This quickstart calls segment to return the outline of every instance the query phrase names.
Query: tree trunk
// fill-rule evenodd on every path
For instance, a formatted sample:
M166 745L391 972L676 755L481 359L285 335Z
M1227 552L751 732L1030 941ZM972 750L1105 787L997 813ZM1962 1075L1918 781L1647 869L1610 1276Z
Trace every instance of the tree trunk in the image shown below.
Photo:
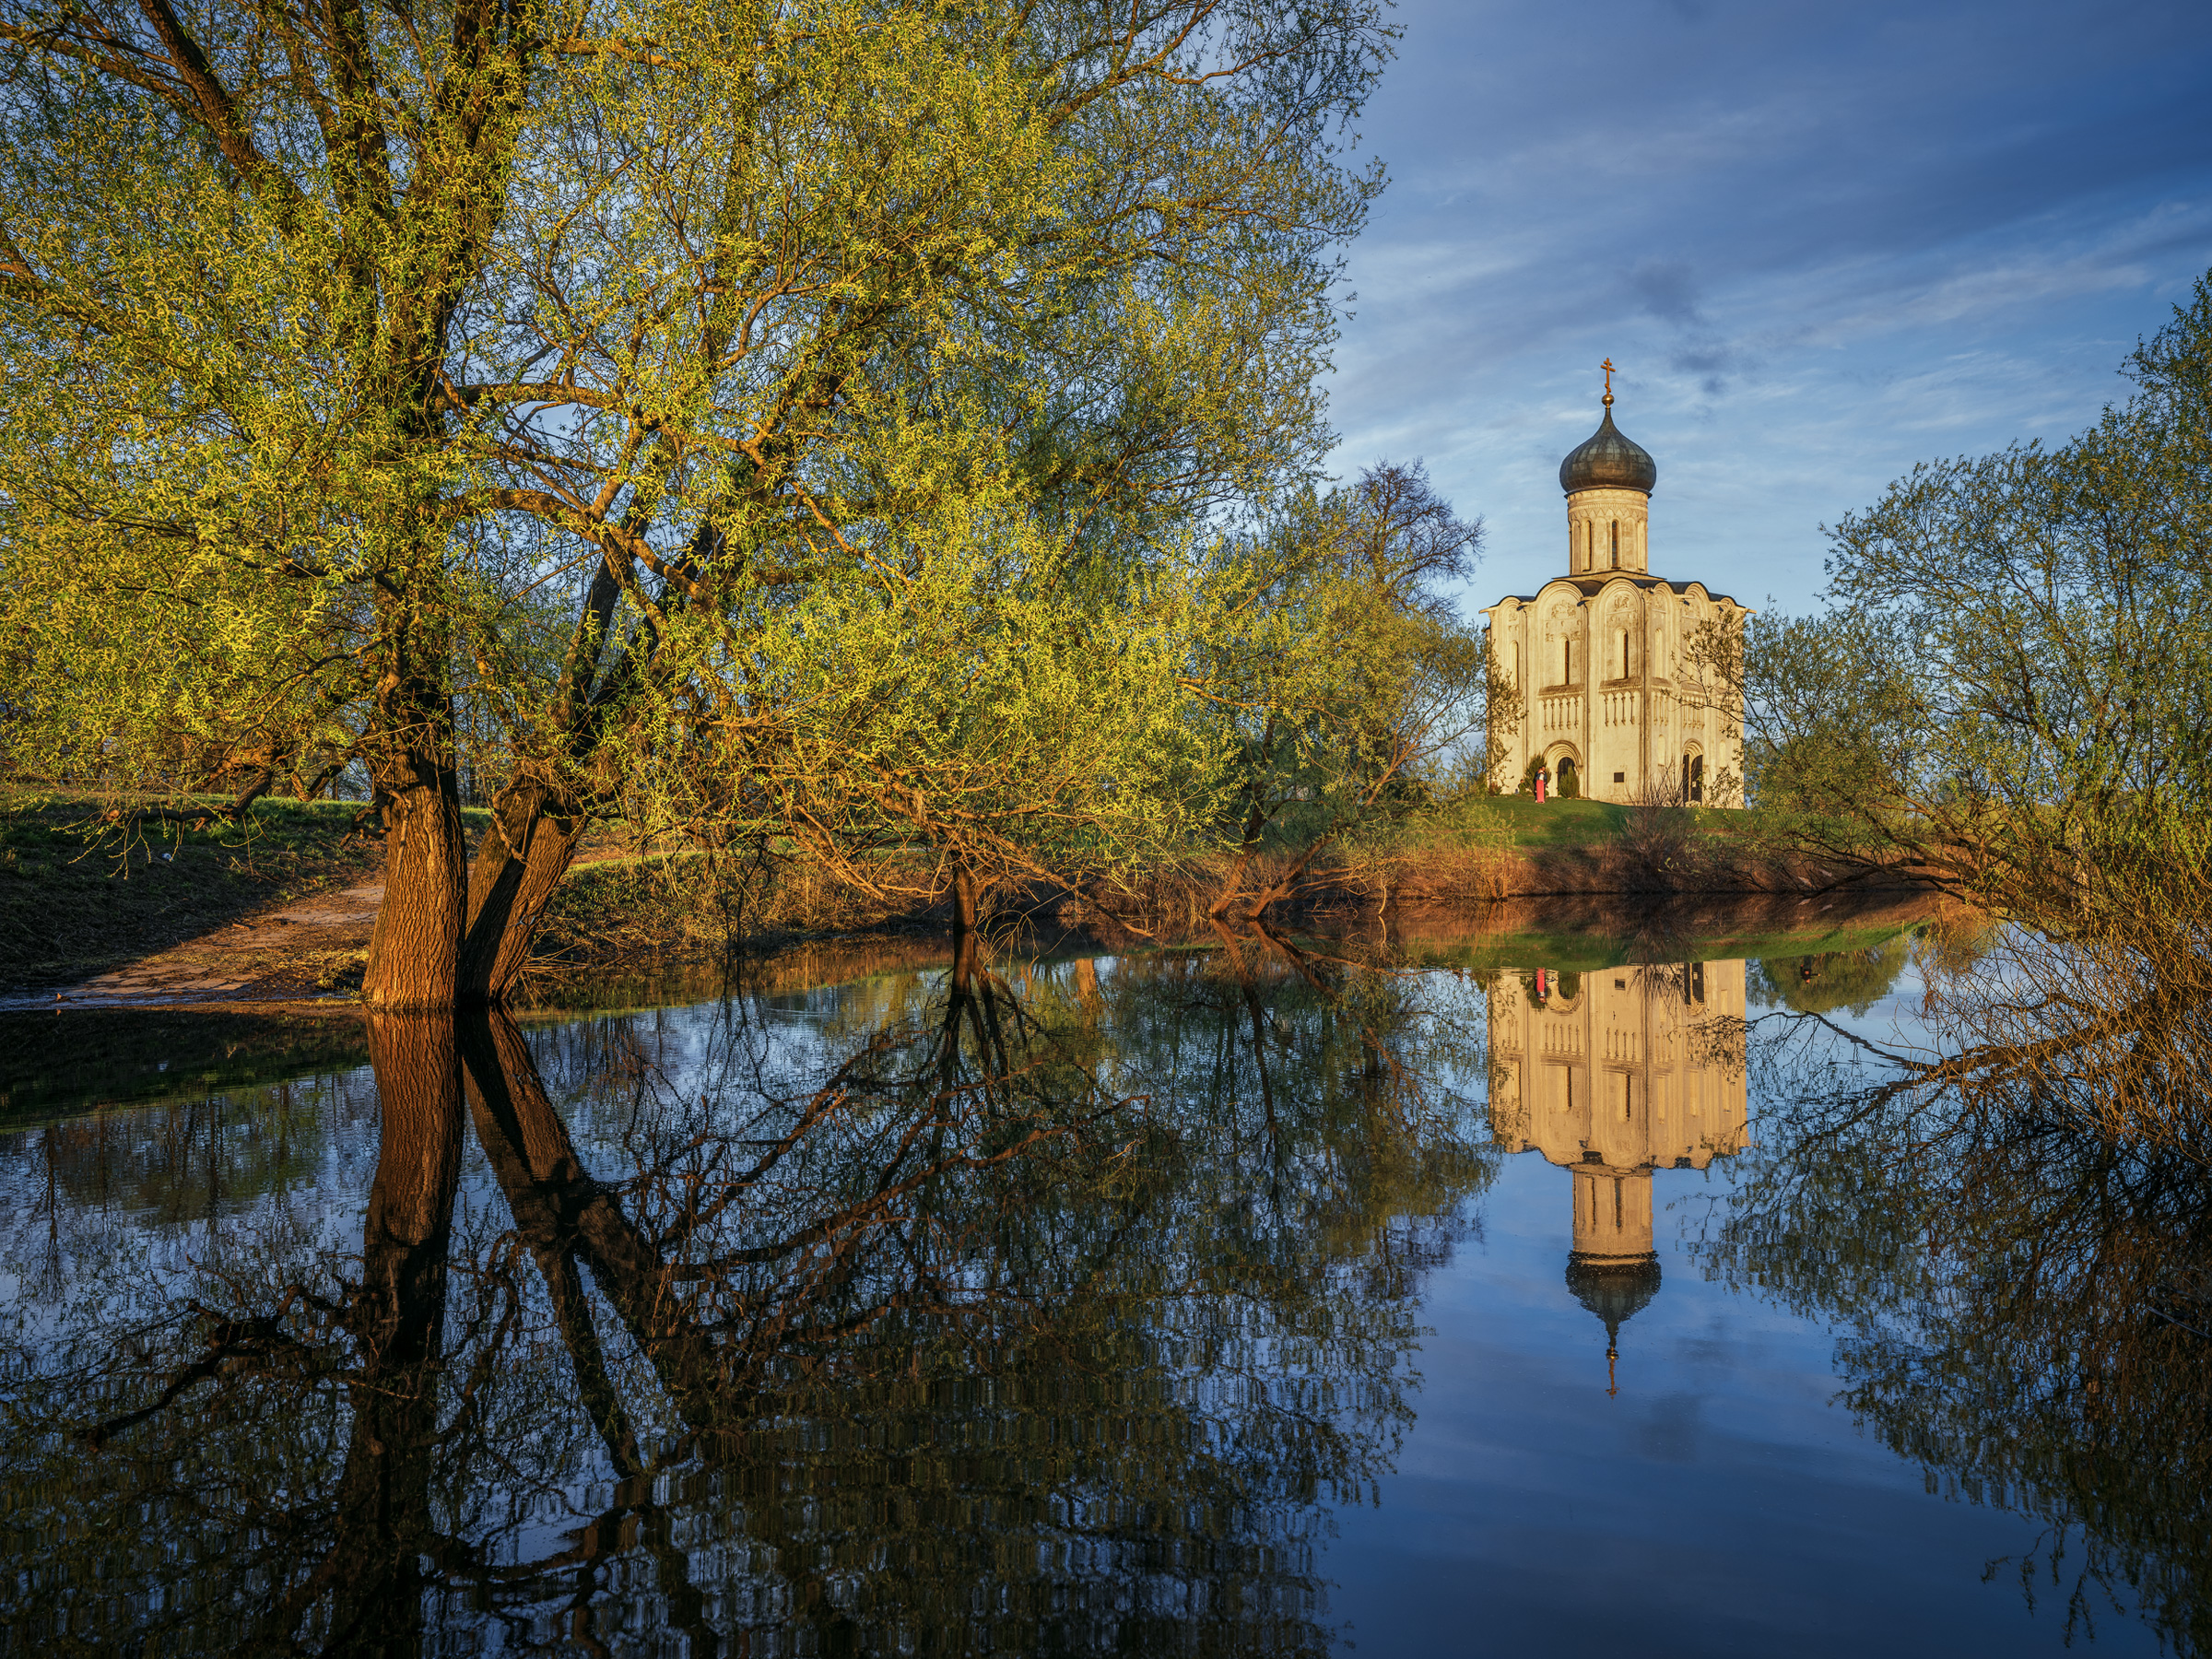
M584 815L567 806L548 786L534 781L518 780L494 796L492 824L484 838L468 877L466 922L458 972L459 999L464 1006L485 1007L503 1005L528 960L532 943L557 888L571 864L585 826Z
M396 571L387 596L380 599L380 675L375 688L370 771L385 801L386 848L385 889L373 930L363 987L364 1001L385 1009L453 1010L457 999L459 954L465 915L465 853L454 759L454 723L450 684L450 633L420 590L434 586L435 579Z
M956 938L973 934L979 926L981 892L972 870L963 862L955 862L953 873L953 890Z
M1289 869L1253 899L1244 913L1244 920L1255 920L1271 905L1294 892L1316 855L1335 840L1335 832L1332 831L1318 838L1308 845Z
M432 752L404 750L377 780L389 797L384 812L387 846L383 897L374 924L363 988L364 1001L386 1010L453 1010L459 995L458 969L467 888L465 852L455 773L449 761Z

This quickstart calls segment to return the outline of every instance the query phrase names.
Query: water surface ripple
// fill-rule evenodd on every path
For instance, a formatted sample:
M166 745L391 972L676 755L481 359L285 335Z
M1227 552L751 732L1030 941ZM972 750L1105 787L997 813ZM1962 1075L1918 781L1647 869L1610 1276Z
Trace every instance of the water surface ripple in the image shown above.
M2206 1425L2196 1166L2067 1129L1965 1133L1936 1088L1896 1091L1906 1051L1948 1052L1924 1018L1932 973L1961 971L1955 937L1835 927L1801 940L1509 937L1434 946L1226 935L1210 949L1036 960L1007 951L884 963L826 984L768 975L688 1004L513 1019L373 1018L292 1051L173 1022L21 1067L0 1122L5 1653L1934 1653L2199 1651ZM11 1036L65 1049L69 1015Z

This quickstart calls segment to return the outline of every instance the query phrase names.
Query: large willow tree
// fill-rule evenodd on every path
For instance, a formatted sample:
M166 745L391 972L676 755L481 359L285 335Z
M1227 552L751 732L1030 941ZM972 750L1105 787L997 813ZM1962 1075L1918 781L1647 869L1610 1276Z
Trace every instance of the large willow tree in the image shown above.
M0 559L10 623L5 739L18 773L115 788L178 787L182 754L358 761L375 782L391 848L366 994L388 1007L499 1000L590 817L651 800L722 837L786 835L826 848L921 843L955 861L1110 858L1171 831L1179 789L1208 763L1172 692L1201 589L1167 564L1168 528L1310 470L1324 437L1312 380L1331 336L1332 248L1357 228L1377 177L1348 171L1331 137L1366 93L1388 42L1373 0L1277 7L1256 0L959 0L923 6L885 0L399 0L0 2ZM461 724L488 734L495 825L466 862L456 773Z

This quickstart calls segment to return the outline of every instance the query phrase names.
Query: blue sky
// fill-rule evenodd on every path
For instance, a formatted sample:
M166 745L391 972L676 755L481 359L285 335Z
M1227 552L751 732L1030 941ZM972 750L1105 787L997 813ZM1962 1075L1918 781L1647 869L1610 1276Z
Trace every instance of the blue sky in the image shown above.
M1822 525L1869 501L1917 460L2067 436L2126 390L2117 366L2212 264L2212 5L1785 5L1749 0L1607 0L1544 6L1402 0L1402 49L1360 124L1364 147L1387 160L1393 182L1347 263L1354 300L1330 384L1339 470L1419 455L1457 509L1488 521L1489 548L1466 597L1472 608L1565 570L1559 458L1596 425L1601 359L1618 364L1616 420L1659 462L1651 535L1655 572L1701 580L1758 607L1808 608L1821 582Z

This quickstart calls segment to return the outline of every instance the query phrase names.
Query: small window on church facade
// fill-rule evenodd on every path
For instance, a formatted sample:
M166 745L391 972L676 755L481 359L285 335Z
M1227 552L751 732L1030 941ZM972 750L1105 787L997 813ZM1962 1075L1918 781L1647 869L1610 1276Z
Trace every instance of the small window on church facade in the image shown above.
M1619 564L1619 525L1618 521L1612 521L1611 525L1611 561L1613 568L1618 569Z

